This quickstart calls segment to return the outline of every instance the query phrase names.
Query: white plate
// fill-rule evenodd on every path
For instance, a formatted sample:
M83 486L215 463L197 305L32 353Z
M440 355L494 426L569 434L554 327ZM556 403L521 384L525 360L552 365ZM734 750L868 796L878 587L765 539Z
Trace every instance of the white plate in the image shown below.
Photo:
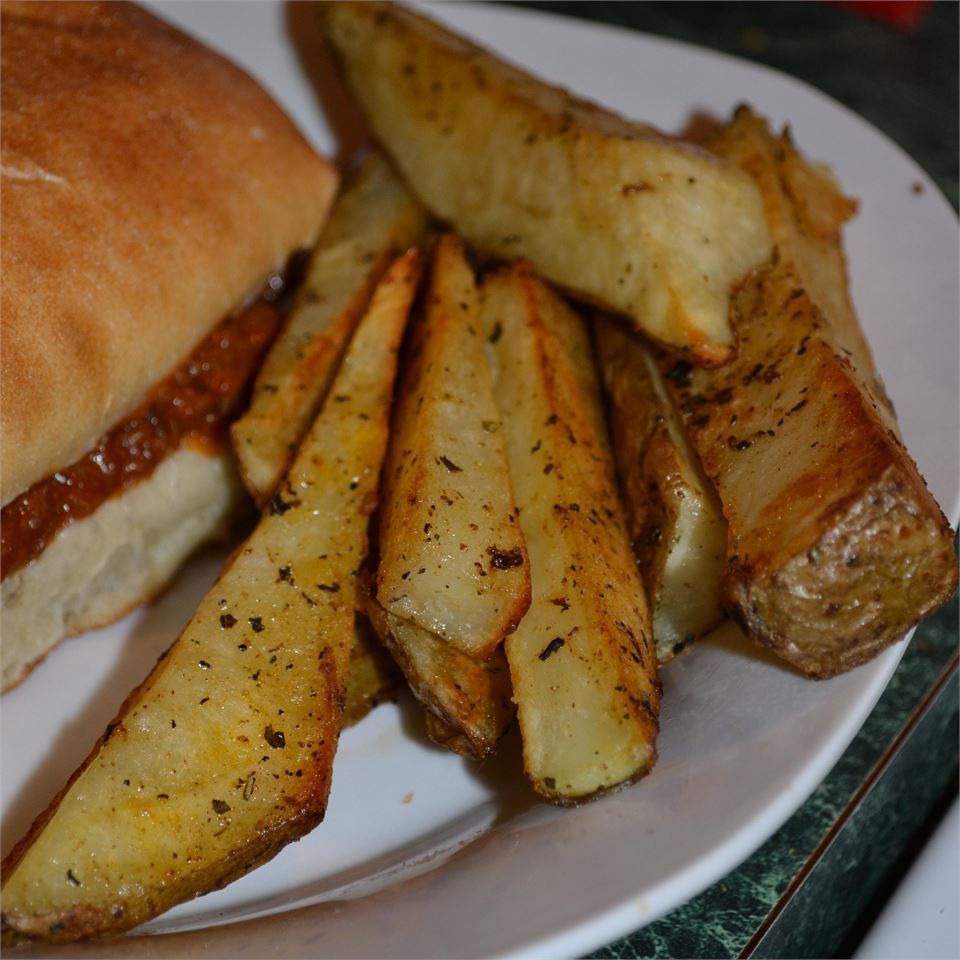
M515 738L496 761L473 766L428 744L411 705L384 706L342 737L327 820L308 837L223 891L183 905L148 925L157 936L68 948L64 954L88 956L362 957L571 956L593 949L652 920L701 891L747 857L805 800L853 738L900 659L903 644L847 676L811 683L757 653L730 628L665 669L660 763L649 779L581 810L562 811L534 803L521 780ZM864 206L847 233L854 295L913 453L942 504L956 518L958 498L957 280L958 238L953 212L924 173L887 139L851 112L797 81L761 67L665 40L571 20L505 8L444 5L435 14L537 72L622 112L676 131L698 109L724 117L738 101L750 101L778 125L788 121L806 152L829 163ZM216 571L216 556L196 561L162 600L112 628L71 640L3 701L3 838L5 851L53 795L122 702L183 625ZM263 80L319 147L333 150L332 136L285 34L283 8L271 4L163 4L163 14L234 58Z

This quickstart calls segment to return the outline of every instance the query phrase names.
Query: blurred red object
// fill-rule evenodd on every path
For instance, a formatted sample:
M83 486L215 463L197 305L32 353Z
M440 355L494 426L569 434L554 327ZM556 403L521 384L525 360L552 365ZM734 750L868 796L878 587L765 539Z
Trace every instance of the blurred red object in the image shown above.
M884 21L901 30L910 30L918 26L933 3L933 0L830 0L834 5L846 8L872 18Z

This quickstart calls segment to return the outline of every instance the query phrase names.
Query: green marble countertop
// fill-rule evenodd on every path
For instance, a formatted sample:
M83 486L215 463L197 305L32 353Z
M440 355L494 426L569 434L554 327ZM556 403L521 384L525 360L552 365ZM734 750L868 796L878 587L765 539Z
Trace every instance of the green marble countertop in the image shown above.
M784 956L849 956L957 789L957 667L958 605L955 599L920 627L885 693L850 748L804 806L749 860L697 898L643 929L592 954L596 958ZM956 209L958 201L958 41L960 4L936 2L916 31L905 33L832 4L812 2L588 2L523 3L567 15L610 23L713 48L765 64L802 79L853 109L891 137L925 169Z
M690 902L643 929L590 955L597 958L814 957L849 956L957 790L957 599L919 628L884 694L851 746L817 790L792 818L743 865Z

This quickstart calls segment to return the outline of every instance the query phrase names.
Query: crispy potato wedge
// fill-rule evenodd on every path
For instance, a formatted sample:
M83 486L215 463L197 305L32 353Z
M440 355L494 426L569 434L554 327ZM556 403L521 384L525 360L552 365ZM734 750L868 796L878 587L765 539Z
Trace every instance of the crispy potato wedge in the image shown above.
M750 270L769 260L771 245L758 190L744 172L696 147L620 117L531 76L397 4L343 2L319 6L326 33L375 134L428 208L482 251L504 259L527 257L545 277L600 305L630 317L637 328L707 364L725 361L735 344L728 320L731 288Z
M394 416L381 498L377 599L386 611L438 635L464 654L483 659L489 657L524 614L530 603L529 566L509 478L505 447L482 335L474 277L459 240L448 234L437 245L423 313L415 322L407 364Z
M596 315L593 319L599 369L607 397L613 449L622 487L630 534L648 598L659 663L665 663L683 647L715 627L724 617L720 599L720 585L726 557L726 524L717 494L702 472L698 456L687 441L680 416L668 394L653 356L642 342L607 316Z
M435 634L384 610L373 595L372 585L367 578L361 578L360 595L362 607L375 631L393 655L402 670L413 693L425 708L441 721L428 729L438 733L437 741L462 754L482 758L493 754L498 741L513 720L515 710L511 697L510 674L502 649L497 649L485 660L478 660L461 652Z
M874 360L851 300L841 233L842 225L856 213L856 201L844 195L828 169L807 162L795 148L788 128L775 138L764 120L746 106L739 107L732 121L707 145L719 155L737 164L755 180L763 198L765 215L780 259L791 261L802 284L827 319L832 341L853 363L860 378L880 403L880 412L898 432L892 406L875 367Z
M256 380L248 410L231 427L231 437L245 484L261 507L268 501L321 405L335 375L347 344L368 303L375 284L395 256L421 239L426 227L425 215L387 160L372 151L342 189L311 258L307 275L281 333L273 345Z
M346 727L356 724L378 705L393 698L402 683L402 675L393 659L384 647L363 614L358 613L355 619L353 644L345 688L342 725Z
M866 390L851 361L832 343L832 332L792 263L782 261L754 276L735 297L739 350L735 363L711 372L663 357L666 375L691 440L720 496L728 523L728 563L723 586L725 599L751 636L812 677L828 677L867 661L950 596L958 580L951 529L871 392Z
M324 815L342 712L345 681L353 638L356 571L364 556L368 520L386 446L397 351L420 268L416 254L400 258L384 275L336 380L338 401L325 405L284 483L283 507L266 511L252 536L236 553L180 637L124 705L86 761L3 864L2 945L37 939L63 941L114 933L133 927L179 902L232 881L311 829Z
M592 365L576 366L591 355L587 333L581 319L521 262L488 278L482 288L482 317L488 337L497 329L495 392L502 414L512 479L530 559L533 597L529 611L505 643L522 736L525 771L538 794L554 803L574 804L644 775L654 763L660 693L655 649L643 587L631 551L606 436L597 426L603 422L599 388Z

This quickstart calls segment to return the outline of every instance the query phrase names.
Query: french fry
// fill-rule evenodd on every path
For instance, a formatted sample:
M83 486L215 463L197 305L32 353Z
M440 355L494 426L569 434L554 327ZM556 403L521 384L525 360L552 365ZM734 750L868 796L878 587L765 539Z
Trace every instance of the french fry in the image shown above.
M524 768L534 788L542 797L559 804L575 804L644 775L654 763L660 692L655 648L643 588L630 548L623 511L616 489L612 461L604 433L598 385L591 365L582 362L591 355L586 330L580 318L521 263L488 278L482 287L482 320L497 357L494 389L502 414L511 473L530 560L533 597L529 611L505 643L523 742Z
M435 715L441 723L432 726L434 731L445 730L440 742L460 753L482 758L494 752L498 741L513 720L515 709L511 699L510 674L502 649L497 649L485 660L479 660L462 653L438 636L384 610L375 599L369 583L361 582L360 591L362 607L375 631L391 652L402 670L413 693L428 711Z
M385 467L379 530L378 602L391 614L437 635L465 654L482 659L489 657L525 613L531 599L529 566L510 482L503 436L484 348L475 283L460 242L448 234L437 245L423 316L414 321L413 342L392 425L393 433Z
M734 300L739 349L735 363L709 374L664 355L659 359L690 437L720 495L728 522L728 565L722 589L724 600L752 636L811 676L828 677L857 665L877 654L948 597L958 581L950 528L898 437L899 429L850 298L840 228L856 209L824 168L812 165L797 152L788 131L774 138L764 120L743 106L709 147L746 170L758 185L777 252L776 262L746 283Z
M425 215L388 162L378 153L370 153L339 195L311 258L309 270L283 330L272 347L255 382L249 409L232 425L231 436L244 482L261 507L269 500L298 445L323 402L354 329L367 306L374 287L394 256L419 241L425 230Z
M772 250L758 190L739 169L694 146L618 116L528 75L400 4L343 2L318 5L323 27L374 132L425 205L481 251L505 259L528 257L545 277L587 299L630 318L635 327L688 353L699 363L722 363L735 347L729 320L730 289L750 271L766 262Z
M723 599L751 636L812 677L828 677L863 663L900 638L916 622L948 598L958 582L952 531L887 419L889 414L866 386L848 357L833 344L833 332L791 262L781 261L753 277L735 297L739 350L735 362L710 372L666 356L660 358L670 390L683 415L686 431L720 497L728 524L727 568L723 580Z
M608 317L596 315L593 322L599 369L608 401L614 453L623 490L630 535L647 591L659 663L665 663L686 645L715 627L724 617L720 602L720 585L726 554L726 525L718 497L700 468L698 456L687 441L679 413L672 403L652 355L638 339Z
M4 947L30 940L68 941L132 928L175 904L226 883L268 859L317 824L324 815L341 718L344 686L353 640L356 571L364 556L367 527L386 445L397 352L419 272L419 258L411 252L395 262L380 283L337 377L335 395L318 417L284 483L283 504L266 511L250 539L239 549L178 640L128 700L81 768L3 864L2 939Z

